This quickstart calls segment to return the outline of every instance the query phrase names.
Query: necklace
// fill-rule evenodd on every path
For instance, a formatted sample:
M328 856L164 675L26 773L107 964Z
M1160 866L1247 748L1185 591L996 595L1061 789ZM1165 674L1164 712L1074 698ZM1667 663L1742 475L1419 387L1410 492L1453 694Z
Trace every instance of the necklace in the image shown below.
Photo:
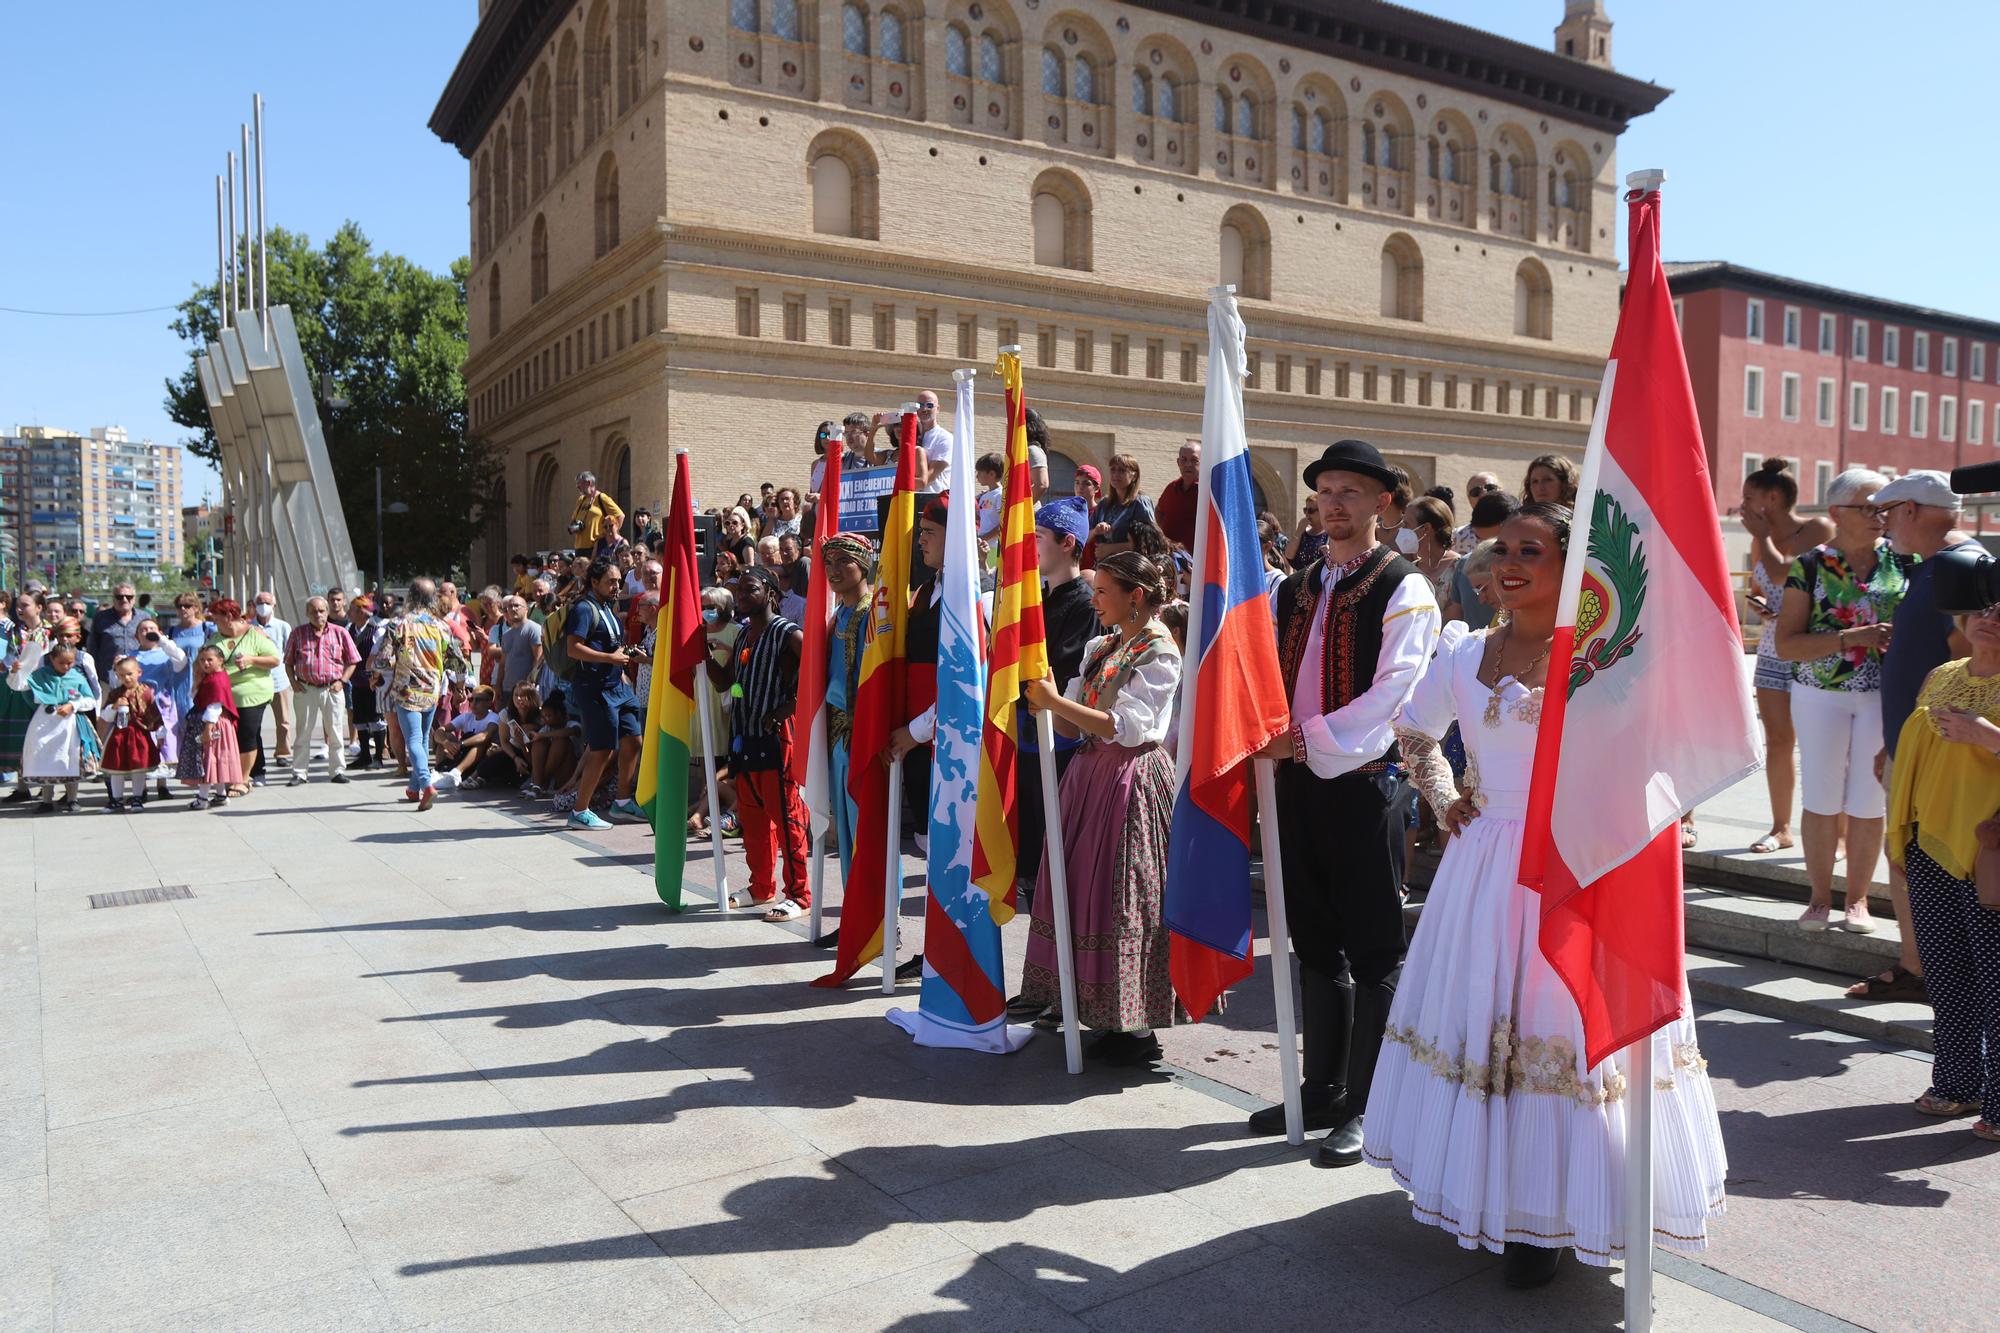
M1489 695L1482 717L1483 726L1496 730L1501 724L1501 688L1509 678L1525 683L1524 678L1532 675L1549 654L1552 643L1544 645L1539 654L1518 673L1507 673L1500 670L1506 652L1511 643L1512 624L1502 628L1502 637L1493 658L1496 679L1489 689Z

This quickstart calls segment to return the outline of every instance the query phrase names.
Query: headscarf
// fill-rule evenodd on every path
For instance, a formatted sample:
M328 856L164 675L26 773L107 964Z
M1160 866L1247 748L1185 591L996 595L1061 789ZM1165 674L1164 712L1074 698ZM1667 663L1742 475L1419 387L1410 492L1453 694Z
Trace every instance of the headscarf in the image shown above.
M1080 496L1058 497L1046 502L1036 509L1036 526L1074 538L1079 550L1089 537L1089 509L1087 501Z
M836 533L821 541L822 559L838 554L852 558L872 574L875 565L877 553L874 543L864 535L852 533Z

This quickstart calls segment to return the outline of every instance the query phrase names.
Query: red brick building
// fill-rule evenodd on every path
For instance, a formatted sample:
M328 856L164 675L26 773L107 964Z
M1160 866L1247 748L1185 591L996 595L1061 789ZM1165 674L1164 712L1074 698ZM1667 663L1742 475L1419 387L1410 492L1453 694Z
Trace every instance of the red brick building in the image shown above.
M1719 261L1667 265L1721 513L1738 505L1741 479L1772 455L1791 459L1805 506L1819 505L1832 478L1848 466L1864 466L1892 475L2000 459L1994 440L2000 421L2000 324L1811 284ZM2000 503L1968 513L1970 527L2000 531Z

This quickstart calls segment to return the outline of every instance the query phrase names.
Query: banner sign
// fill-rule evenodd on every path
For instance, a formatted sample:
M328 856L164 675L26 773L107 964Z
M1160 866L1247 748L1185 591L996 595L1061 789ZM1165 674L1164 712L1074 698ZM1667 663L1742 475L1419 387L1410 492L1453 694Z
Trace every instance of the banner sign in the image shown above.
M875 533L880 531L879 502L887 499L894 489L895 470L892 466L842 471L839 501L839 532Z

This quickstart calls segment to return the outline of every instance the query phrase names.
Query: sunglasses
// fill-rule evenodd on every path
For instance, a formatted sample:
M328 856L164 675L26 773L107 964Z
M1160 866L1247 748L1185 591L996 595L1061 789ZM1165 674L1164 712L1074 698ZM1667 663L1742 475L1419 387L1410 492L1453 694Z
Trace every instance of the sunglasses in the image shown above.
M119 601L129 601L134 600L134 594L114 594L114 600Z

